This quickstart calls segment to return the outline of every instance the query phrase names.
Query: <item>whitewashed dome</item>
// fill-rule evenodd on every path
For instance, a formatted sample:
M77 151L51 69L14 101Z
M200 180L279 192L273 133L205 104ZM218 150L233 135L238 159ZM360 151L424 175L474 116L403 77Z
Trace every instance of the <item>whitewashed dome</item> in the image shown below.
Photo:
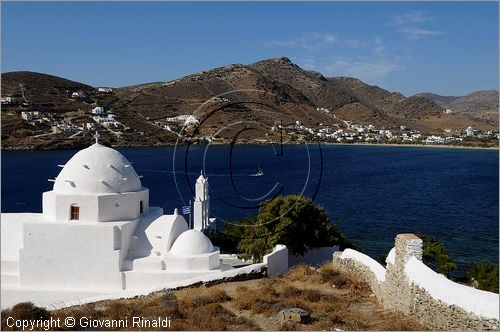
M181 255L185 256L198 255L214 252L214 248L211 242L207 236L201 232L197 230L189 230L180 234L174 243L171 248L170 253L176 255Z
M86 194L96 194L119 193L139 191L143 188L139 177L130 163L121 153L115 150L97 143L76 153L64 166L60 173L56 178L53 189L55 193Z

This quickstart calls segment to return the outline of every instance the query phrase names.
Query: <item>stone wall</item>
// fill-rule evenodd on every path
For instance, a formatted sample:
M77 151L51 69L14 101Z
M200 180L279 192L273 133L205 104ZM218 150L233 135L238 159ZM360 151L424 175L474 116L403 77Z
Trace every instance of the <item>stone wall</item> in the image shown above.
M466 311L455 305L450 305L434 298L423 288L412 283L409 288L409 292L412 296L406 299L410 314L415 316L419 321L436 330L498 330L498 320L491 318L483 318Z
M351 274L363 280L369 285L373 292L379 300L383 295L383 291L382 287L383 281L380 280L369 266L360 262L354 258L348 257L343 256L345 251L349 250L351 249L347 249L343 252L338 251L333 254L333 262L339 271L343 272L341 273ZM379 264L382 269L383 267ZM364 254L358 253L362 255Z
M388 256L384 279L380 277L380 267L365 258L363 254L354 255L337 252L333 257L334 264L342 271L353 273L359 276L368 283L379 300L385 308L399 311L415 317L427 328L438 330L498 330L498 294L486 292L462 285L457 284L436 273L421 262L422 252L422 240L412 234L400 234L396 237L395 246Z

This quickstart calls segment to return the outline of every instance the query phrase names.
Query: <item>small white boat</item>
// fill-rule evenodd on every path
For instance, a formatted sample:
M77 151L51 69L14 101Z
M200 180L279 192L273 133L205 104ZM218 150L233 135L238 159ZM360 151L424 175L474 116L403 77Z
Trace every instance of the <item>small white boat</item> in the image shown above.
M259 165L257 173L253 174L251 174L249 175L255 177L264 175L264 173L260 167Z

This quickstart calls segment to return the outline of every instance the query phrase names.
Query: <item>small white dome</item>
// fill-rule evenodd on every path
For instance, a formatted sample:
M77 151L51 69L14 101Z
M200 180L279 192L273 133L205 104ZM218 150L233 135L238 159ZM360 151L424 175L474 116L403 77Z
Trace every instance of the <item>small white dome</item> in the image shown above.
M187 256L205 254L214 252L214 248L211 242L207 236L201 232L197 230L189 230L180 234L180 235L175 241L171 248L170 253L176 255L180 255Z
M57 177L53 187L54 192L61 193L85 194L87 193L96 194L119 193L139 191L143 188L139 177L130 163L121 153L115 150L97 143L76 153L65 165Z

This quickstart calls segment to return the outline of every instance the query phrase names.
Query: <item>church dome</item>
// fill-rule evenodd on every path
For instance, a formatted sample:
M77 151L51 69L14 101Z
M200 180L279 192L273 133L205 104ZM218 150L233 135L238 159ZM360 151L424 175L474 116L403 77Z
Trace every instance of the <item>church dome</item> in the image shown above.
M142 185L139 177L130 163L121 153L115 150L97 143L76 153L64 166L55 181L53 189L55 193L78 194L96 194L117 193L132 192L142 190Z
M214 248L211 242L208 237L201 232L197 230L189 230L180 234L180 235L175 241L171 248L170 253L176 255L181 255L185 256L198 255L214 252Z

